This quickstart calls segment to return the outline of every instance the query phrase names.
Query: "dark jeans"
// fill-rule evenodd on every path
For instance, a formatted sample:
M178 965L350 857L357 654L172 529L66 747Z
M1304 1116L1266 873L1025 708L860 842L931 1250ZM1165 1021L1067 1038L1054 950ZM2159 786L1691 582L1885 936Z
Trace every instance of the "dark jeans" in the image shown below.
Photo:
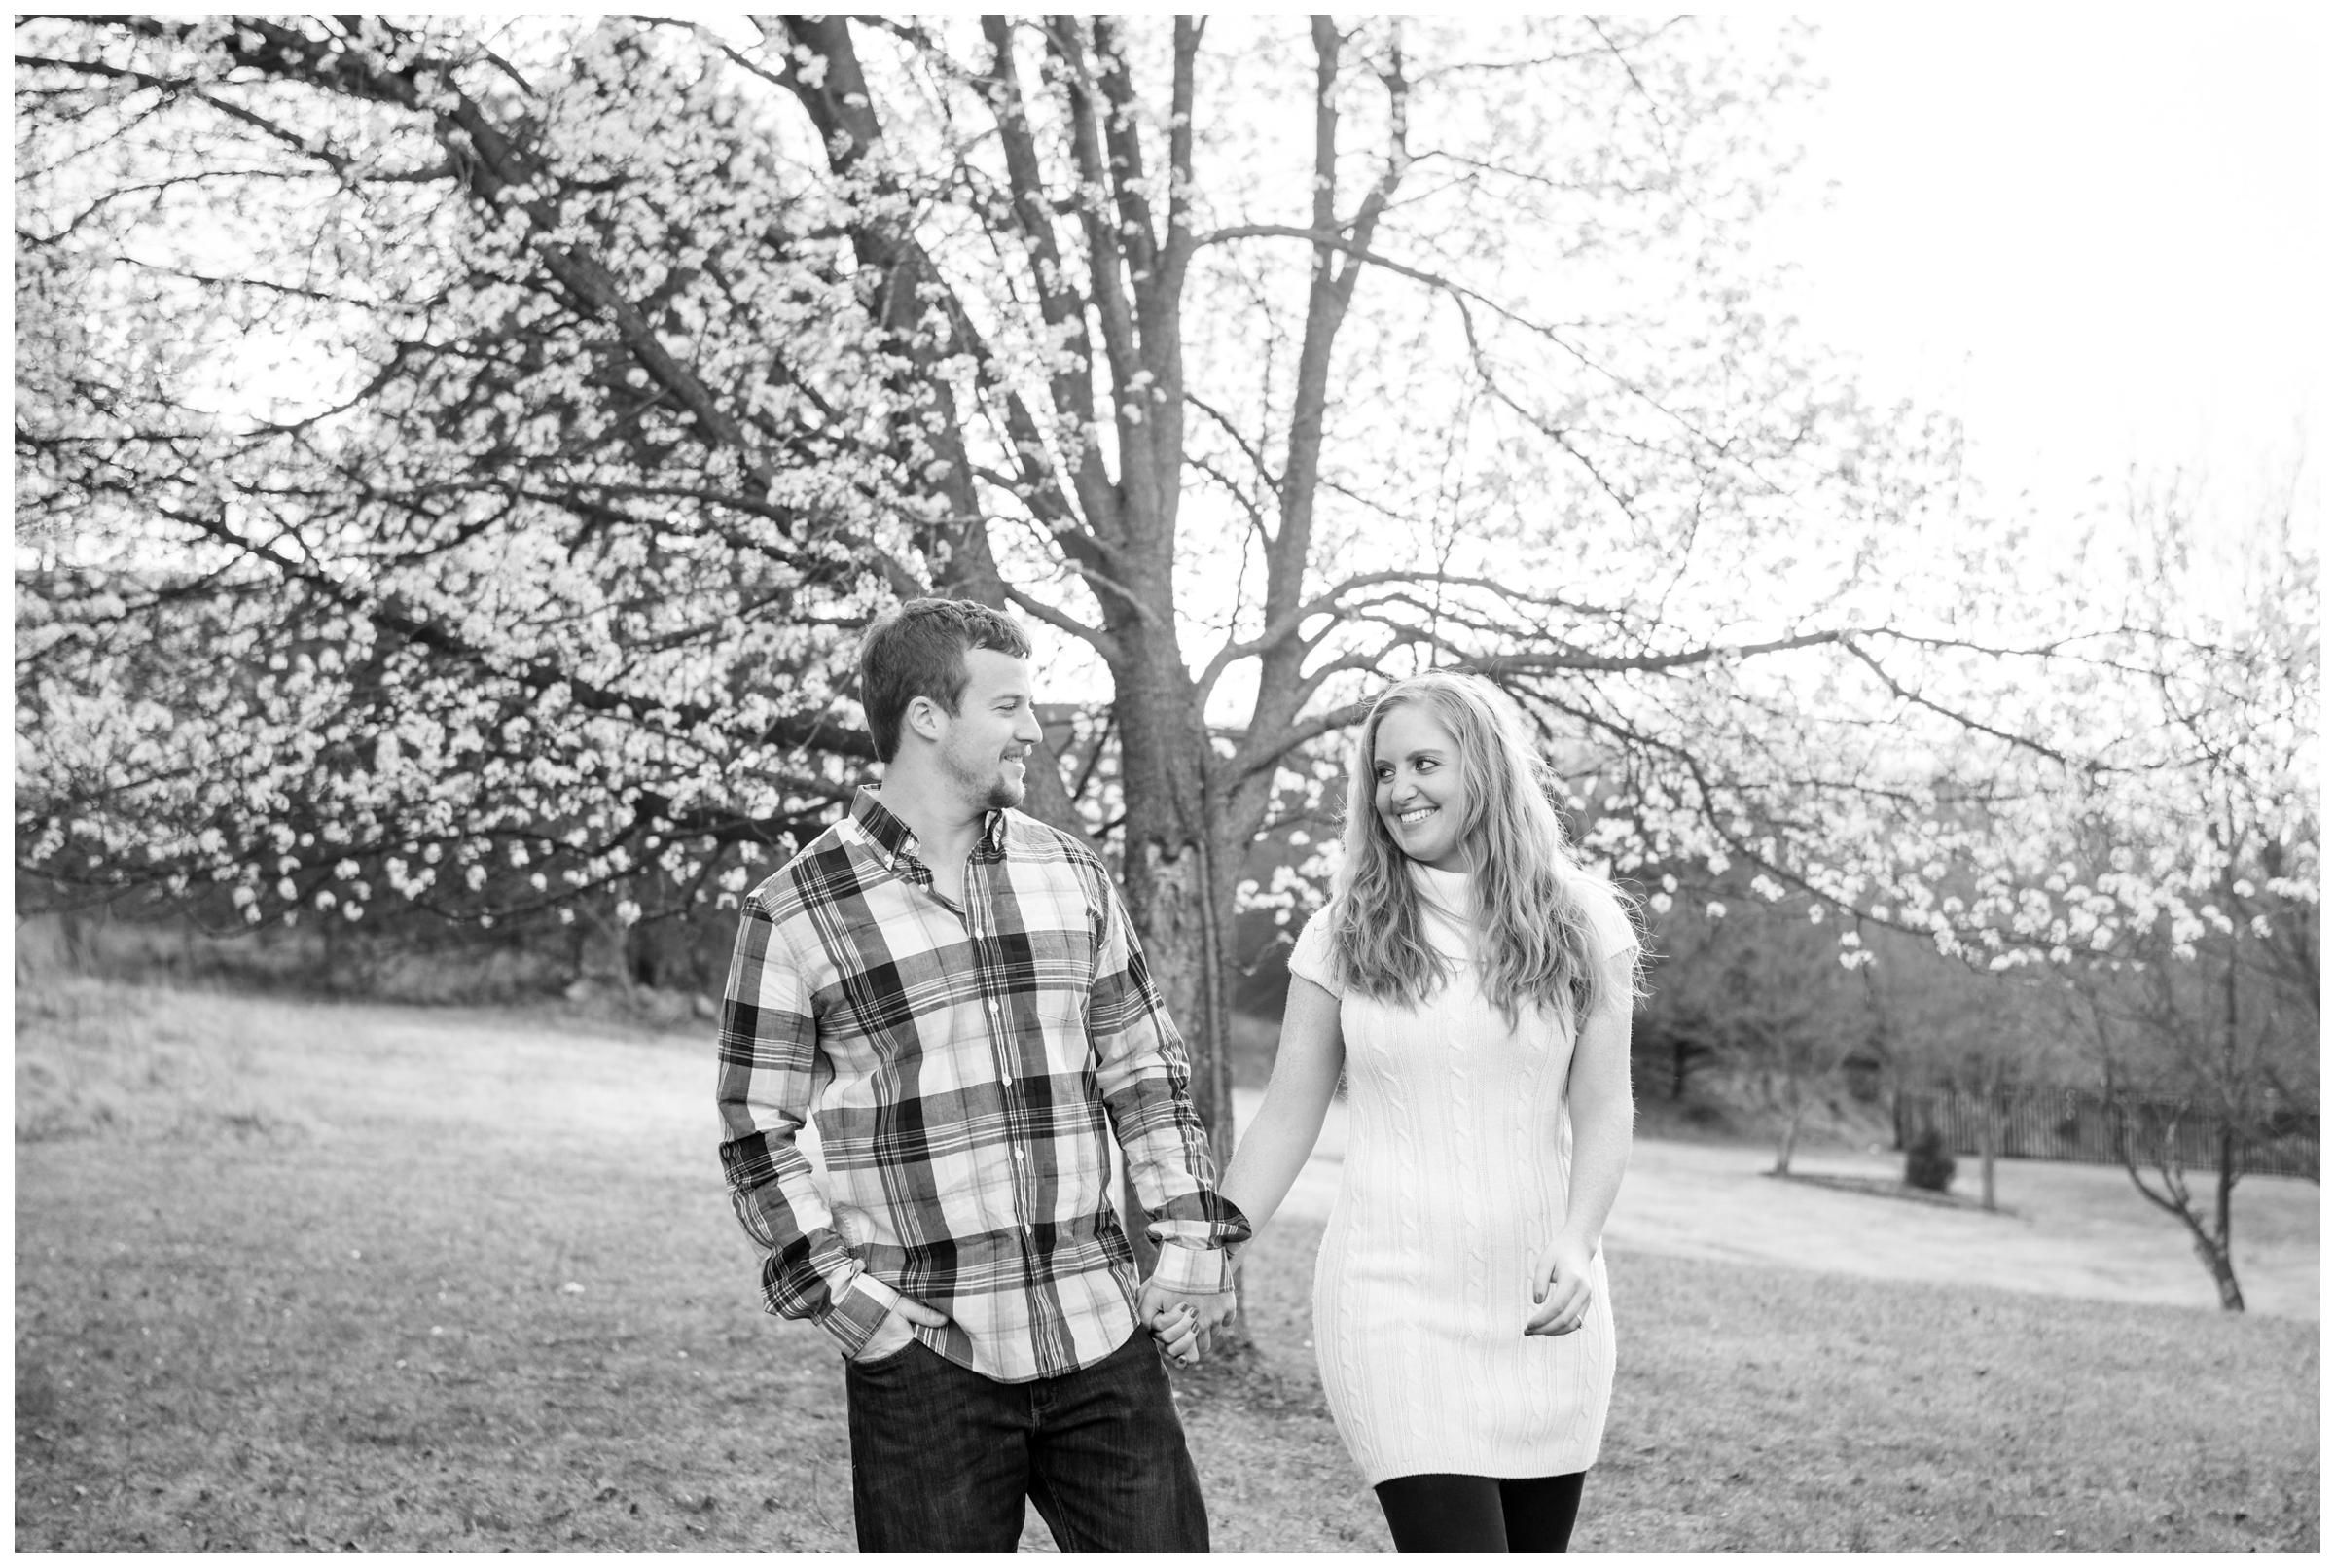
M1209 1535L1199 1484L1154 1342L1140 1328L1118 1351L1081 1372L1025 1383L998 1383L948 1360L919 1342L873 1364L845 1363L857 1542L861 1551L1015 1551L1022 1531L1025 1499L1034 1502L1061 1550L1207 1551Z

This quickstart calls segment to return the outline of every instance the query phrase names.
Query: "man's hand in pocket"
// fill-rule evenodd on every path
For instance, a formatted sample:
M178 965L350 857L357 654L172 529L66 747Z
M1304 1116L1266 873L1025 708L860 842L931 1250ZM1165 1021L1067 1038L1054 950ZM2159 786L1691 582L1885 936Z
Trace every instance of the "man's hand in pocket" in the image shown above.
M939 1327L948 1321L945 1315L911 1298L901 1296L868 1341L852 1359L861 1363L872 1363L904 1349L914 1336L912 1325Z

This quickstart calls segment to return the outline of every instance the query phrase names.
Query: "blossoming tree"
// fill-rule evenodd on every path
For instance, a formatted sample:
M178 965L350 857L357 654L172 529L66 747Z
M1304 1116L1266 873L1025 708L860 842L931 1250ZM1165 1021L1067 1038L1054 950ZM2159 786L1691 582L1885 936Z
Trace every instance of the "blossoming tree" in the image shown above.
M415 903L467 920L609 898L625 916L735 896L794 838L837 811L871 754L846 688L853 634L884 601L938 590L1012 607L1041 631L1051 680L1088 671L1106 705L1114 808L1073 794L1096 769L1033 770L1032 809L1107 837L1168 1000L1195 1043L1202 1112L1230 1139L1225 948L1244 847L1288 800L1317 799L1335 766L1317 753L1378 680L1431 663L1468 663L1514 690L1556 743L1597 751L1612 788L1576 803L1597 855L1726 857L1787 896L2007 954L2081 941L2081 900L2034 868L2058 798L2148 762L2113 718L2126 636L1969 503L1949 426L1878 408L1768 304L1757 220L1789 170L1770 111L1801 91L1788 43L1676 22L970 18L920 22L826 15L715 28L661 19L36 18L18 24L18 224L19 863L61 885L145 886L253 924Z
M2155 723L2177 743L2178 764L2150 777L2143 801L2112 795L2096 802L2079 825L2102 869L2082 909L2104 916L2084 941L2087 962L2061 967L2062 988L2118 1119L2117 1149L2136 1191L2185 1229L2226 1310L2245 1306L2233 1254L2233 1194L2247 1166L2244 1148L2308 1129L2316 1180L2320 1071L2318 771L2320 635L2316 534L2291 489L2257 518L2215 517L2190 485L2162 483L2137 498L2128 587L2138 612L2168 632L2150 668ZM2194 1189L2180 1123L2203 1128L2211 1147L2207 1193Z

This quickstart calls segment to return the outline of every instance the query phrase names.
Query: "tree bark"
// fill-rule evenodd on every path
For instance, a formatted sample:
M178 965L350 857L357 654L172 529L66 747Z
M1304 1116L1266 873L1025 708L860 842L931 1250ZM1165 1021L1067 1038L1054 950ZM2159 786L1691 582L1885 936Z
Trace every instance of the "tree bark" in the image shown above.
M2217 1242L2199 1229L2195 1235L2195 1250L2215 1282L2222 1309L2226 1311L2245 1312L2245 1304L2234 1268L2226 1239Z
M1149 669L1119 673L1125 823L1122 870L1131 917L1142 941L1152 977L1186 1042L1193 1065L1192 1094L1195 1108L1208 1129L1219 1172L1230 1158L1234 1138L1229 1053L1230 1013L1221 911L1231 907L1238 860L1224 853L1209 791L1209 743L1188 677L1179 663L1155 657ZM1141 647L1154 638L1132 626L1125 628L1132 645ZM1131 675L1142 698L1128 701Z

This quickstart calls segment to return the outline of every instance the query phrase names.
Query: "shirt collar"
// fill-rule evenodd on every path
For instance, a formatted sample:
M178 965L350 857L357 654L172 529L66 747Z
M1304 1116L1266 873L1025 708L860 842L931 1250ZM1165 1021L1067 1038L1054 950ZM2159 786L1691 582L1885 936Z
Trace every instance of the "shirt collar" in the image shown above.
M906 822L883 806L873 789L863 785L856 792L849 816L890 861L905 857L917 859L918 837ZM989 856L1002 856L1005 847L1007 811L994 807L987 812L978 848Z

